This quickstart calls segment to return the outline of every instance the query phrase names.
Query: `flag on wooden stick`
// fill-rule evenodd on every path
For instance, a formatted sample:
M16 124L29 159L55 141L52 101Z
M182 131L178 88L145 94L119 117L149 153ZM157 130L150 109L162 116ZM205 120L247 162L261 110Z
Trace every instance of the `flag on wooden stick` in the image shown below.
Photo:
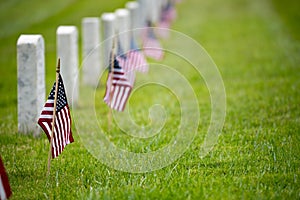
M1 157L0 158L0 198L1 200L5 200L9 198L12 194L12 193L9 182L8 177L6 173L6 171L3 163Z
M111 55L111 59L115 59L112 62L113 64L109 66L109 71L106 86L106 90L105 94L104 101L109 107L118 111L123 111L131 92L132 88L132 84L128 81L128 77L125 74L124 70L123 70L115 56Z
M74 140L72 135L71 126L71 117L67 100L64 86L62 78L59 73L58 84L57 94L56 109L55 118L53 132L52 131L53 120L55 95L56 88L56 84L55 82L48 98L46 102L39 118L38 123L46 134L51 144L51 138L53 138L52 143L52 158L55 158L62 153L66 145L71 144Z

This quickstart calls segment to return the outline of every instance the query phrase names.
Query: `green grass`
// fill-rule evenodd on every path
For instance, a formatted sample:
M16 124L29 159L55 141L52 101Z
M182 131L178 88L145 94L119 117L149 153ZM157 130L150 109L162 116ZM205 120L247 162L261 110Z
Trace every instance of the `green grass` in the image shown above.
M200 43L212 57L219 69L225 84L227 99L227 115L222 134L215 148L202 160L198 155L202 139L200 135L182 157L169 166L153 172L137 174L117 171L102 164L89 153L81 142L78 133L74 130L75 143L67 146L62 155L52 161L51 175L46 179L48 144L45 135L35 138L17 133L16 40L21 33L40 33L44 36L46 44L46 80L48 93L54 81L55 51L55 31L58 25L67 24L75 24L80 28L81 18L85 16L100 16L103 11L110 11L123 6L125 1L77 1L73 0L48 2L33 0L27 1L31 6L27 11L21 7L24 1L14 1L1 1L0 16L0 72L1 76L0 85L1 96L0 103L0 154L6 166L13 192L13 199L229 199L300 199L300 134L300 92L299 27L297 21L293 21L297 15L296 3L283 3L279 1L257 0L248 1L242 0L212 1L186 0L178 6L179 17L173 28L188 35ZM190 75L189 80L198 91L197 95L202 116L199 128L199 134L208 126L210 110L209 94L201 81L192 76L192 71L187 70L185 74ZM170 136L161 135L157 140L157 146L149 141L132 141L121 134L110 136L116 144L134 151L147 152L169 142ZM144 96L138 94L131 101L140 103L132 115L137 116L142 115L141 122L148 121L141 106L151 104L155 98L149 90ZM158 100L167 105L171 96L165 91L160 91L165 95ZM176 124L170 123L165 132L176 133ZM173 100L169 111L176 114L177 102ZM175 59L169 57L163 62L176 63ZM96 116L106 115L107 110L101 110ZM100 88L96 95L101 96L104 89ZM175 114L171 119L177 120Z

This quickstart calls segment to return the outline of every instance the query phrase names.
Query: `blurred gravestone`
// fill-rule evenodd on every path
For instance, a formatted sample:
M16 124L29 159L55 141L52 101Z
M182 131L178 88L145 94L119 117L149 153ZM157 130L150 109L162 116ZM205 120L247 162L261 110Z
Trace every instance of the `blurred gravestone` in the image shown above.
M148 9L149 7L149 1L151 0L138 0L139 6L139 26L140 28L144 28L147 24L146 24L149 19Z
M135 29L139 28L140 24L139 19L140 21L139 12L139 3L135 1L131 1L126 3L126 8L129 10L130 14L130 25L129 27L132 32L133 33L131 33L134 40L134 41L138 41L140 32L137 30Z
M93 17L89 17L87 18L83 18L82 23L82 30L83 60L83 83L90 86L95 87L97 87L101 69L100 56L100 49L99 45L100 41L99 39L100 35L100 27L99 18Z
M149 12L148 10L149 14L149 20L155 25L159 22L160 14L161 0L151 0L149 4Z
M130 14L128 10L126 9L117 9L115 12L117 18L116 25L116 30L118 34L118 38L122 48L123 48L124 53L128 51L130 47L130 35L128 31L129 31L130 27Z
M104 66L107 67L108 67L109 63L109 59L112 48L112 42L113 38L111 38L115 35L116 17L114 13L103 13L101 17L103 25L102 24L103 30L103 40L105 41L104 43L103 50Z

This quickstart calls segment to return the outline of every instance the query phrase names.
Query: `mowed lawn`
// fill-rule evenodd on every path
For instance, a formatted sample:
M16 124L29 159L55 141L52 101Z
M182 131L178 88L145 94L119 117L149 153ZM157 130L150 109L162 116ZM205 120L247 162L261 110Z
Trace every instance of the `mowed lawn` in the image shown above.
M300 38L299 15L297 9L298 2L291 0L284 3L278 0L233 0L223 1L185 0L177 5L178 17L172 28L189 36L203 46L217 65L224 81L227 99L226 118L222 133L213 150L203 158L198 157L202 139L196 137L194 142L181 157L172 164L162 169L146 173L130 173L118 171L101 163L86 150L74 128L75 143L67 146L62 155L52 161L50 177L46 177L49 144L44 133L38 138L17 134L17 86L16 41L21 33L38 33L44 36L46 48L46 79L47 93L49 92L55 78L56 48L55 33L57 26L73 24L81 28L81 18L89 16L99 16L104 12L110 12L124 5L126 1L121 0L107 1L81 1L71 0L61 1L55 0L47 2L35 0L15 1L1 1L0 14L0 72L1 76L0 85L1 96L0 101L0 154L6 167L13 193L12 199L300 199L300 193L300 69ZM200 87L199 94L196 90L202 117L198 132L209 123L210 102L208 92ZM170 133L177 132L177 126L166 127ZM191 84L198 88L200 81L191 79ZM146 95L145 100L149 101L156 95ZM119 137L116 143L126 144ZM141 105L144 99L139 98Z

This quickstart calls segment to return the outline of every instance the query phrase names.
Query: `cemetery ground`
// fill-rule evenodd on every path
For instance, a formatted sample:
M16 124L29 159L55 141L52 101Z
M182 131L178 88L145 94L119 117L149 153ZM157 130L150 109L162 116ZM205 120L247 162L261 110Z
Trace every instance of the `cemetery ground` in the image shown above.
M172 28L190 36L204 47L218 66L225 85L227 98L227 113L223 131L214 149L202 159L198 156L202 138L197 136L193 143L180 158L170 165L157 171L136 174L118 171L104 165L90 155L81 142L78 133L73 129L75 142L67 146L60 156L52 161L50 177L46 177L49 144L44 133L38 138L17 134L17 86L16 41L21 33L41 33L45 39L46 53L46 93L49 93L55 78L56 52L55 30L60 25L71 24L80 27L82 17L99 16L104 12L111 12L118 8L123 7L126 1L117 0L111 1L75 1L71 0L61 1L56 0L47 2L35 0L9 1L1 2L0 15L0 72L1 76L0 85L1 96L0 103L0 153L6 167L13 193L12 199L172 199L300 199L300 110L299 106L300 98L300 38L299 15L296 11L297 1L284 2L277 0L230 0L226 1L214 0L209 1L185 0L178 6L178 18ZM203 133L209 122L210 108L209 94L202 81L191 79L191 84L198 88L197 95L201 112L199 133ZM147 99L158 98L149 92L137 100L141 104ZM147 149L144 142L131 145L138 149ZM123 137L116 137L114 143L124 144ZM168 127L168 133L176 132L177 126ZM167 56L165 62L173 63ZM169 142L159 141L162 146ZM103 88L98 91L103 94Z

